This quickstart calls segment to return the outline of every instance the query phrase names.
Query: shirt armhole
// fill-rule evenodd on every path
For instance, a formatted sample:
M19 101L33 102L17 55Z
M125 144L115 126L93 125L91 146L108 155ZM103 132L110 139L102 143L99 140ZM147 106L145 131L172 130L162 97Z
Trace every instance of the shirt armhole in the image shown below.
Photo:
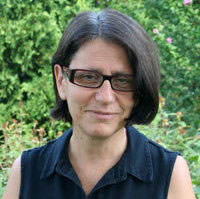
M21 156L21 177L20 186L19 199L22 199L23 197L24 183L25 170L25 166L27 161L26 162L27 156L27 151L24 151Z
M176 152L172 152L169 162L169 167L167 176L165 185L165 189L163 197L164 199L168 199L167 196L168 196L168 192L171 178L172 173L176 159L179 154L180 156L180 153Z

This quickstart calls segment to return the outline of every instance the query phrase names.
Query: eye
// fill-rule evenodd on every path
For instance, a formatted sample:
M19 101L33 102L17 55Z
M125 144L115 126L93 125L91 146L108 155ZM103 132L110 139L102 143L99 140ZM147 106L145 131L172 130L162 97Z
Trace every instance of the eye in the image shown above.
M131 84L132 83L130 79L130 78L123 76L119 76L115 78L115 82L121 84Z
M75 75L75 82L79 83L80 84L94 84L99 82L100 80L101 82L101 77L98 73L86 71L77 71Z
M94 74L93 74L87 73L89 74L83 74L80 76L78 77L90 80L96 79L98 77Z
M118 76L114 76L112 79L112 83L114 88L118 90L132 90L134 85L134 79L132 75L116 75Z
M128 83L129 82L128 79L123 78L119 78L116 80L120 83Z
M82 79L89 80L93 80L98 79L98 75L94 74L95 73L85 72L81 72L83 73L78 73L76 76L77 78Z

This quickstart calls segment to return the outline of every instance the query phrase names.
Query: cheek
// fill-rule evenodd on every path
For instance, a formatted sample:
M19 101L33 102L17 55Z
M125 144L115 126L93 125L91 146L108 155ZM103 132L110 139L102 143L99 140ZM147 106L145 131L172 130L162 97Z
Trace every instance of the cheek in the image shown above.
M129 93L131 94L127 93L127 95L122 98L121 103L123 103L122 107L123 106L124 107L126 114L127 116L128 114L128 117L131 112L134 106L134 101L133 94Z
M67 95L67 103L69 112L72 118L72 120L75 120L75 118L80 117L81 107L81 103L76 99L80 99L74 96L74 95L70 93L71 94Z
M90 92L86 92L86 90L84 88L78 87L74 85L70 85L66 90L67 101L68 105L71 114L72 116L75 112L77 115L79 111L80 113L83 109L89 102L92 95Z

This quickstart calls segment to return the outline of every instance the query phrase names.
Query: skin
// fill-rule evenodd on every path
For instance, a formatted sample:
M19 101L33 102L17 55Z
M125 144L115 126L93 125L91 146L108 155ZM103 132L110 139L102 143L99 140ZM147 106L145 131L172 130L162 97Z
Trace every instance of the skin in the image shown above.
M99 180L112 166L116 164L126 149L127 141L126 132L124 126L124 119L128 117L134 105L133 92L121 92L112 90L110 83L106 80L100 88L92 89L84 88L73 84L63 77L62 71L60 65L55 65L55 73L59 95L62 99L67 101L70 112L73 119L73 134L70 140L68 148L68 154L71 162L81 182L87 196ZM106 42L100 39L96 39L86 43L78 50L69 67L75 69L93 69L105 75L112 75L117 72L133 74L125 50L120 46L116 44ZM178 156L174 166L169 189L168 199L195 199L188 167L186 162L182 157ZM20 158L18 158L13 165L4 198L9 199L18 198L20 183Z
M73 119L73 124L74 132L79 133L80 135L84 134L84 136L88 138L99 139L104 139L108 138L120 130L125 124L124 119L129 116L134 104L133 97L133 92L124 92L116 91L112 90L111 86L108 80L105 81L101 87L96 89L92 88L91 89L78 86L71 83L67 80L63 78L63 83L61 86L60 90L64 100L67 100L68 104L69 110ZM122 47L115 44L108 44L97 38L95 41L88 42L80 48L77 54L76 54L69 67L73 69L89 69L95 70L103 74L110 75L120 72L127 74L131 74L133 73L129 63L128 58L126 53ZM98 113L102 112L101 117ZM107 116L103 113L108 113ZM56 68L55 71L60 70Z
M3 196L3 199L17 199L19 198L19 194L21 178L21 157L18 157L13 164L11 170L9 180L8 179L6 190Z
M173 170L171 179L170 184L168 195L168 199L195 199L195 195L193 190L192 183L189 170L187 163L182 156L178 156L175 163Z

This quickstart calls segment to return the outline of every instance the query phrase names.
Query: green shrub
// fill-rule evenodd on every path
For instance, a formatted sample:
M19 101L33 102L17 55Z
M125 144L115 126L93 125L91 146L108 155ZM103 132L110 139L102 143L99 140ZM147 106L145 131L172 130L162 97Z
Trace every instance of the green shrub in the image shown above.
M13 161L24 149L40 145L49 140L57 137L57 132L68 128L70 124L66 124L55 121L49 118L49 110L54 104L54 99L51 69L51 58L56 49L61 35L65 27L76 14L86 10L99 10L106 7L116 9L125 13L138 21L146 29L158 46L160 52L161 70L161 95L166 98L161 98L161 103L166 103L165 109L162 105L160 112L153 124L147 127L139 127L150 137L171 149L180 151L188 162L191 170L192 179L196 194L199 194L200 184L199 170L197 167L199 164L199 149L200 145L199 141L200 121L199 122L200 108L199 104L200 98L200 61L199 57L200 49L200 27L197 23L200 21L199 4L198 0L194 0L185 6L182 0L175 1L171 0L166 1L160 0L140 0L136 1L128 0L25 0L6 0L0 2L0 16L1 20L0 37L0 108L1 112L0 117L0 159L2 163L0 169L1 187L5 187L8 171ZM177 118L177 112L183 114Z
M165 103L165 99L161 98L160 110L152 124L148 126L138 126L136 127L148 137L160 144L166 148L173 151L178 151L186 160L189 166L192 179L193 187L196 194L197 198L200 198L200 172L199 168L200 162L200 128L194 136L193 134L193 130L191 126L183 121L184 116L182 112L170 113L166 112L164 105Z

